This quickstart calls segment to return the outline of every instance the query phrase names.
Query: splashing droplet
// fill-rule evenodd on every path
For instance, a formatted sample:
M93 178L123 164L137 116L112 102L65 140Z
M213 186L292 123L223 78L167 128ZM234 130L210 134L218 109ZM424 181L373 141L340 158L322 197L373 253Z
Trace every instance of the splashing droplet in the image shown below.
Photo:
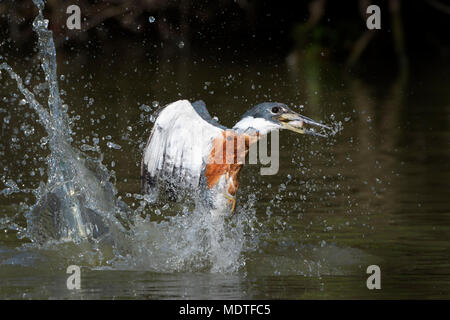
M108 149L109 148L119 150L121 149L121 146L112 142L107 142Z

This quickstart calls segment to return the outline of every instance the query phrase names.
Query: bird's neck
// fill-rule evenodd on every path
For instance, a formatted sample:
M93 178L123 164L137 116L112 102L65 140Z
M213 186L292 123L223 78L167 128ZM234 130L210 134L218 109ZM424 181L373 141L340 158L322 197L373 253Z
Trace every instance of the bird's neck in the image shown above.
M280 128L276 124L265 119L261 118L255 118L251 116L246 116L234 125L233 130L240 134L246 134L253 135L258 134L259 136L266 135L271 131Z
M213 140L211 151L206 165L205 174L208 188L214 187L223 175L225 176L228 187L228 192L231 196L235 194L239 186L239 182L238 180L240 171L245 162L245 158L251 146L259 140L260 136L258 132L254 132L253 134L245 133L238 130L224 130L221 135Z

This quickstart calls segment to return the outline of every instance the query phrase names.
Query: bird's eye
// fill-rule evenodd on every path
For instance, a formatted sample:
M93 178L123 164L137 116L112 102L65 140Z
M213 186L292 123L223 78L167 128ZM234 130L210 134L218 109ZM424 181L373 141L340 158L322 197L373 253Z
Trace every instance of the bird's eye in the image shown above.
M278 107L274 107L271 109L272 113L276 113L275 114L280 112L280 108Z

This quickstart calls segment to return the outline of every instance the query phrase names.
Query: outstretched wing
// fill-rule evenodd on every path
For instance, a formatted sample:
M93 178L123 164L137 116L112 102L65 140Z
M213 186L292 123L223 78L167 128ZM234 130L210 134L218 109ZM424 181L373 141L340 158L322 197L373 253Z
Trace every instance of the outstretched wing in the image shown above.
M179 188L198 187L203 165L207 158L211 149L212 140L223 133L224 127L220 126L209 114L204 103L200 101L193 104L186 100L180 100L166 106L160 113L157 118L144 151L141 169L142 188L144 193L150 193L161 179Z

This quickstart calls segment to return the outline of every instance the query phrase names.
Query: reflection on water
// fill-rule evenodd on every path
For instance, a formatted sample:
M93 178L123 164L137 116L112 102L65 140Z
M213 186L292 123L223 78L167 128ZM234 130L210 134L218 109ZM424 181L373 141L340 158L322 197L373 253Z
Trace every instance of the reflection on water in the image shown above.
M6 75L2 76L0 115L1 129L0 162L3 169L0 173L0 298L234 298L449 298L450 276L448 234L450 230L450 203L448 191L450 152L448 147L450 106L449 79L444 68L429 67L427 72L412 69L408 79L378 70L377 77L355 76L320 58L306 57L295 66L288 66L285 61L264 57L217 60L213 57L168 57L157 54L147 59L104 54L90 60L59 56L59 82L72 124L72 145L87 158L99 158L108 170L119 201L123 201L135 214L133 238L124 230L123 247L97 242L46 242L39 247L31 243L26 231L27 224L24 215L36 201L31 191L47 180L46 156L51 152L45 131L36 121L38 117L21 99L14 82ZM310 137L300 137L283 131L280 136L281 151L280 170L276 176L260 176L257 166L244 167L237 215L219 227L222 239L209 235L211 223L196 211L183 216L183 208L173 204L142 206L139 187L139 162L157 107L181 98L205 100L211 114L217 116L222 124L230 126L250 107L261 101L278 101L293 105L305 115L344 128L340 133L326 140ZM82 265L82 290L74 293L66 289L66 267L71 264ZM371 264L378 264L382 271L382 291L367 291L365 269ZM32 86L42 81L42 73L31 63L20 62L12 66ZM38 99L45 100L45 91L36 86L33 91Z

